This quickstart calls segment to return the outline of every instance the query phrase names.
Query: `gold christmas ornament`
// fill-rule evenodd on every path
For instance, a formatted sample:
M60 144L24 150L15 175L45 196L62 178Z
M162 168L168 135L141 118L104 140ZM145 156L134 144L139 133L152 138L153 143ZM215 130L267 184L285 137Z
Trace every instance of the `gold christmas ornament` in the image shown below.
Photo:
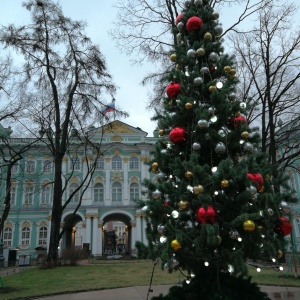
M165 134L165 133L164 129L160 129L159 132L159 136L164 136Z
M180 210L184 210L188 208L189 206L189 205L188 201L183 201L182 199L179 203L179 208Z
M219 19L219 13L215 11L212 13L213 20L214 19L215 20Z
M263 230L263 226L259 225L258 224L257 228L260 232L261 231Z
M224 69L225 72L230 72L231 68L230 66L225 66Z
M243 224L243 226L244 230L250 232L254 231L255 227L255 223L251 220L246 220Z
M194 186L193 189L193 193L197 195L201 193L203 193L204 189L205 188L201 185L196 185L198 186Z
M185 109L189 110L192 109L193 105L191 102L187 102L185 105Z
M174 251L176 251L182 248L181 244L177 241L179 240L174 239L176 240L174 240L171 242L171 246Z
M158 167L158 163L157 162L153 162L152 165L152 169L157 169Z
M185 172L185 177L189 179L190 178L193 176L192 172L188 171Z
M248 139L249 137L249 132L245 131L241 133L241 135L244 139Z
M204 39L207 40L212 40L212 34L210 32L206 32L204 36Z
M235 75L229 75L230 80L231 79L234 79L235 77Z
M152 168L152 173L156 174L157 172L158 174L158 170L156 168Z
M177 58L176 53L175 55L174 53L170 55L170 60L173 62L175 62Z
M279 249L277 253L277 257L278 259L282 258L283 254L284 253L280 250Z
M231 69L229 72L230 75L235 76L236 74L236 70L235 69Z
M236 112L235 115L236 117L240 116L241 112L240 114L240 111Z
M226 188L230 185L229 184L228 180L225 180L225 179L221 181L221 184L222 188Z
M199 48L196 50L196 54L199 56L204 56L205 55L205 51L204 48Z
M216 90L217 89L216 86L209 86L209 91L212 92Z

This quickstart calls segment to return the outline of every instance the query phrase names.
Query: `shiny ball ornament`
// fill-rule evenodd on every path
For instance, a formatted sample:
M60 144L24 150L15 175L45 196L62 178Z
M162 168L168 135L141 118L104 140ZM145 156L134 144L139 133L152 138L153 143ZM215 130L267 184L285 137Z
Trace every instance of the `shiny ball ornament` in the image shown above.
M172 239L171 246L174 251L176 251L182 248L182 247L178 240L174 239L173 241Z
M181 88L180 84L176 83L172 83L168 85L166 89L166 93L169 98L175 98L179 95L181 91L180 88Z
M199 86L201 86L203 83L203 79L200 77L196 77L194 80L194 85Z
M241 133L241 137L245 139L248 139L250 135L248 131L244 131Z
M211 54L210 52L209 59L210 61L215 62L219 60L219 55L217 53L213 52Z
M208 110L209 114L215 114L216 109L213 107L209 107Z
M215 150L215 152L218 154L224 154L226 151L226 147L224 143L220 142L216 145Z
M209 124L208 125L208 121L204 120L199 120L197 124L199 128L204 129L208 128Z
M222 129L221 128L218 132L219 136L221 137L225 137L226 136L226 132Z
M176 62L177 57L176 54L175 55L174 53L170 55L170 59L172 62Z
M193 104L191 102L187 102L185 105L185 109L187 110L191 110L193 108Z
M233 92L229 94L228 97L229 99L233 101L234 99L235 101L237 97L236 93L233 93Z
M275 232L276 233L281 236L286 236L290 234L291 234L292 230L292 225L288 218L282 217L280 217L277 225L276 226L274 230Z
M200 69L200 73L205 74L209 74L209 68L207 67L203 67Z
M186 24L186 27L187 31L191 32L192 31L199 31L201 29L202 25L202 23L203 23L201 18L194 16L190 18L189 18Z
M222 89L223 85L223 83L219 81L219 82L216 83L216 87L219 89Z
M177 210L173 210L171 214L171 216L175 219L177 219L179 216L179 212Z
M257 191L256 186L255 188L252 184L251 186L246 188L247 193L248 192L253 196L257 194Z
M193 173L189 171L186 171L185 173L185 177L188 179L192 178L193 177Z
M268 211L267 209L268 215L272 216L274 213L273 209L269 208Z
M182 34L180 33L179 32L176 36L178 44L179 43L182 41ZM178 24L177 27L181 27L180 26L179 24L182 24L183 27L183 23L180 23ZM178 70L178 65L176 67Z
M254 146L249 142L245 142L243 145L243 151L248 153L252 153L254 150Z
M237 230L232 229L232 230L229 231L229 237L232 239L236 239L240 236Z
M212 92L216 90L217 89L215 85L211 85L213 86L209 86L209 91Z
M196 151L201 149L201 145L200 144L195 142L194 144L193 142L192 149L194 151Z
M195 0L194 3L195 5L200 6L202 5L202 0Z
M244 231L250 232L254 231L255 227L255 223L251 220L246 220L245 222L244 220L243 227Z
M287 202L285 201L281 201L280 205L282 210L284 214L289 214L291 210L291 209Z
M227 73L230 72L231 68L230 66L225 66L223 70Z
M259 192L262 188L264 181L262 175L258 173L248 173L247 176L256 186L256 187Z
M152 198L156 200L160 198L161 196L161 192L160 191L156 189L153 193L152 191Z
M212 40L212 34L210 32L206 32L204 35L204 39L210 41Z
M157 227L157 232L161 235L163 235L164 234L166 230L165 225L161 224L160 223Z
M236 75L236 69L232 69L229 71L229 75L234 76Z
M191 2L192 1L188 0L183 3L186 5L184 6L188 8L191 4Z
M204 207L201 207L197 210L196 215L198 222L202 224L214 224L216 219L216 213L213 207L212 206L208 206L206 210Z
M240 104L240 108L243 109L245 109L247 106L245 102L241 102Z
M164 136L165 134L165 130L164 129L160 129L159 132L159 136Z
M166 174L162 172L159 172L156 177L161 180L165 178L166 176Z
M159 168L158 167L158 163L157 162L153 162L152 164L152 168L155 169Z
M198 185L193 187L193 193L196 195L200 195L198 194L203 193L204 189L205 188L201 185Z
M182 12L181 14L180 14L176 17L175 24L178 25L178 24L184 15Z
M196 51L193 49L189 49L187 52L187 56L191 58L197 57L196 56Z
M179 210L184 210L188 209L189 205L188 201L185 201L181 200L178 205L179 206Z
M216 26L214 29L215 32L217 36L221 35L223 33L223 29L222 26Z
M235 116L230 120L230 124L229 124L232 129L238 129L243 125L247 125L247 119L244 117L240 115L239 116Z
M277 255L278 260L279 259L283 257L283 252L280 250L278 250Z
M198 48L196 51L197 56L199 56L200 57L205 55L205 52L204 48Z
M172 129L169 135L170 141L175 144L180 144L186 142L188 136L187 131L183 128L179 127L175 127L177 128Z
M219 19L219 13L215 11L212 13L213 20L214 19L215 20Z
M152 173L154 174L158 173L158 170L156 168L152 168Z
M221 187L223 188L227 188L229 185L229 181L227 180L222 180L221 183Z

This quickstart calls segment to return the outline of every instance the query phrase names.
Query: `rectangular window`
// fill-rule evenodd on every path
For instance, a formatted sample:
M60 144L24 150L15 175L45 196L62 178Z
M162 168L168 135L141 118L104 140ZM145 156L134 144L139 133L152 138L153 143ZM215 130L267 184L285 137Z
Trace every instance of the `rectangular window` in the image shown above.
M11 200L10 198L10 203L11 205L15 205L16 203L15 204L16 198L16 187L11 187L10 192Z
M120 187L113 187L112 190L112 201L115 202L121 202L122 200L122 188Z
M39 245L45 246L46 244L47 246L47 229L46 227L42 227L39 232Z
M50 173L52 170L52 162L50 160L47 160L43 161L43 172L46 173Z
M25 171L28 173L34 173L35 171L35 161L29 160L27 162L26 160L25 167Z
M102 158L98 158L96 162L96 168L94 169L99 170L103 170L104 168L104 159Z
M29 187L25 187L24 203L27 204L31 205L32 203L33 205L34 191L34 187L30 187L32 186Z
M3 244L7 246L11 246L12 244L12 229L10 228L6 228L4 229L3 238Z
M23 228L21 238L21 245L26 245L27 247L30 243L30 232L29 228L28 230L24 230Z
M16 163L12 166L11 171L13 174L18 173L19 167L18 163Z
M70 170L80 170L80 161L79 157L72 157L70 160Z

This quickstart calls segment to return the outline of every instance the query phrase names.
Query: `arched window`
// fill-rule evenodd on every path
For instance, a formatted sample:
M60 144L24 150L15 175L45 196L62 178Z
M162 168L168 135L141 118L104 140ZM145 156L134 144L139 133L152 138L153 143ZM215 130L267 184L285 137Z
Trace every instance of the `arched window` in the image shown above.
M134 183L136 182L132 183L131 182L130 189L130 201L138 200L139 198L139 187L138 183Z
M27 205L33 205L34 199L34 186L33 182L27 182L26 184L25 182L24 191L24 204Z
M139 159L136 157L131 157L129 161L129 169L132 170L139 170Z
M122 168L122 160L120 156L114 156L112 159L112 166L111 164L112 169L117 170L123 169Z
M47 228L46 226L42 226L41 228L40 226L39 235L39 245L42 246L46 246L47 244Z
M104 158L102 157L98 157L96 163L96 170L104 170Z
M112 201L115 202L121 202L122 200L122 188L121 183L118 182L114 182L112 186Z
M29 227L25 227L22 229L21 236L21 245L26 245L26 246L30 245L30 229Z
M25 165L25 169L26 173L34 173L35 171L35 161L31 160L27 160L29 161L26 161Z
M98 202L97 203L105 201L104 200L104 188L102 183L96 183L94 186L94 202Z
M72 183L71 185L70 183L69 190L69 195L70 197L72 193L78 188L78 184L76 183ZM79 202L79 189L73 196L71 200L71 202Z
M42 186L41 191L41 204L49 204L51 201L51 186L46 184Z
M6 227L4 230L3 235L3 244L6 246L11 246L12 244L12 229L10 227Z

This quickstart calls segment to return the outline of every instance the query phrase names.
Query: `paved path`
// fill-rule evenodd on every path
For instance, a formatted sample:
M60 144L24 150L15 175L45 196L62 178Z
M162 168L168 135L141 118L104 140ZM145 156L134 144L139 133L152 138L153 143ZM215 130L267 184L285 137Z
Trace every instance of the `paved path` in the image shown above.
M124 288L107 290L96 291L79 293L73 294L67 294L55 296L46 297L37 299L35 300L150 300L153 296L157 296L161 293L165 295L168 291L170 285L160 285L152 287L153 292L150 293L147 299L148 291L148 286L141 286ZM268 293L270 298L276 300L282 299L299 300L300 298L300 287L261 286L261 290Z

